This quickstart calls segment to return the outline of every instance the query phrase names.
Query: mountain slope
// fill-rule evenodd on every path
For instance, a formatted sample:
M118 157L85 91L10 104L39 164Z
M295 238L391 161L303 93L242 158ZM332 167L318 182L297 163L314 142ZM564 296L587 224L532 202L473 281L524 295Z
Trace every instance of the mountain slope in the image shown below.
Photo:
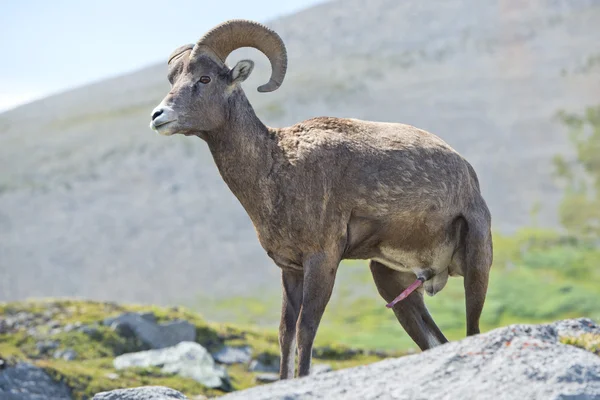
M546 226L555 224L555 209L560 193L551 180L551 157L557 153L570 153L563 129L553 117L560 108L576 112L600 100L600 70L596 40L600 35L600 3L592 0L557 0L479 2L463 0L429 2L382 0L349 0L326 3L270 23L284 38L290 55L289 73L281 89L271 94L258 94L254 89L270 75L265 57L253 50L239 50L228 61L250 56L258 62L256 70L244 87L259 116L269 125L282 126L321 114L408 123L438 134L464 155L477 171L497 229L509 231L529 223L529 210L538 199L544 206L539 217ZM195 138L163 138L148 129L150 111L167 92L166 63L44 99L0 115L0 300L37 296L85 296L89 298L166 303L193 300L198 293L218 298L278 291L279 272L261 250L249 219L221 179L204 142Z

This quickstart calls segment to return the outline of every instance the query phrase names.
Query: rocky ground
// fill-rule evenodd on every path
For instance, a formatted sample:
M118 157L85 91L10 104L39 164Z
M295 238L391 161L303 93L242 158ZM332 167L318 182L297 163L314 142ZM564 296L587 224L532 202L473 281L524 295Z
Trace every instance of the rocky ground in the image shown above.
M164 308L70 300L0 303L0 400L65 400L82 399L111 400L137 400L202 399L222 396L226 399L268 400L275 399L429 399L436 398L600 399L600 326L590 319L581 318L542 325L513 325L442 346L420 354L406 355L354 349L333 345L315 348L313 371L310 377L291 381L270 383L276 381L279 362L276 334L228 325L207 323L196 314L181 308Z
M86 301L60 300L0 304L0 400L57 400L88 399L97 393L120 388L159 385L175 388L190 398L197 399L219 396L229 392L276 381L279 367L278 342L275 334L223 324L209 324L196 314L181 308L161 308ZM315 349L315 374L343 368L371 363L396 354L373 351L365 351L332 345Z
M445 345L420 354L382 361L369 365L288 381L280 382L226 395L222 400L359 399L363 400L376 399L566 399L600 399L600 326L588 319L560 321L544 325L513 325ZM186 399L179 393L162 387L144 387L98 394L93 400Z

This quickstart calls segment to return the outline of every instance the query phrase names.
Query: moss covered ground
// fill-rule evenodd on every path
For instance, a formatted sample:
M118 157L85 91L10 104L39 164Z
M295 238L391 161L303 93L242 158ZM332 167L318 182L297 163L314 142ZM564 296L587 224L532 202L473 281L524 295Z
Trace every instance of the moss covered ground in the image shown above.
M249 345L255 355L263 353L274 357L278 355L278 340L275 332L220 323L209 323L192 311L180 307L170 308L136 305L129 305L68 299L64 300L40 300L0 304L0 316L13 316L19 313L26 313L34 318L30 325L35 326L40 337L34 337L25 328L0 335L0 358L11 364L20 361L27 361L45 369L54 379L65 382L72 390L74 399L89 399L97 392L119 388L146 385L164 385L178 390L191 397L201 395L211 397L223 394L221 390L207 388L191 379L163 373L157 368L139 368L117 371L113 366L112 361L116 355L138 350L143 346L134 338L127 339L120 336L109 327L101 325L104 319L126 312L153 312L159 322L180 319L186 320L197 327L196 341L210 350L215 350L224 345L232 346ZM362 351L352 351L344 346L330 343L315 350L315 363L326 363L337 369L371 363L381 359L383 355L377 355ZM247 366L238 364L227 368L234 391L257 385L254 372L249 372ZM40 340L50 340L58 342L58 350L70 348L76 351L77 359L70 361L54 358L51 352L42 353L36 345ZM86 325L95 327L90 335L77 329L64 331L68 325ZM51 323L41 317L52 309Z

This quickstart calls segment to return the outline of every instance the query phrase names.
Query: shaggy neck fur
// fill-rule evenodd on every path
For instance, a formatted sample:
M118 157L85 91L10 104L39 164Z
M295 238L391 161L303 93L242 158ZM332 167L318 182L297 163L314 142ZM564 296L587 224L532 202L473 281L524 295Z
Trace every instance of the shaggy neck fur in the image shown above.
M272 202L269 196L270 190L264 186L266 179L281 156L277 138L273 131L263 124L257 116L243 93L240 89L231 95L228 120L220 128L205 134L205 138L222 177L253 220L268 214ZM273 179L269 176L268 184L273 184Z

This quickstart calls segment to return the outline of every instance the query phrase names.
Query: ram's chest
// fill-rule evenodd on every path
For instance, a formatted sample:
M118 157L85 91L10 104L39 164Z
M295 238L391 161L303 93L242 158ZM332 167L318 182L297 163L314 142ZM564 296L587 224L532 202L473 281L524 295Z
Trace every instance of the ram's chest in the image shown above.
M312 218L310 214L299 213L295 216L286 215L279 218L270 219L268 224L255 224L257 235L262 246L270 257L280 266L301 266L305 256L319 252L328 247L335 251L336 244L340 243L345 232L343 223L341 218L331 219L327 222L318 218Z

